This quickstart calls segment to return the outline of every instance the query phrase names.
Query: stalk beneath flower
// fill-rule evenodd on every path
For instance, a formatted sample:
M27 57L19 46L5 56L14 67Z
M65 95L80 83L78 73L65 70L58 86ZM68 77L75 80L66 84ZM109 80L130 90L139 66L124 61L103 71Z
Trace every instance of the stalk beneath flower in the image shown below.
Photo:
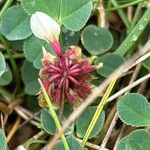
M50 111L55 123L58 130L61 130L61 125L58 118L56 113L54 109L53 110L53 106L50 99L49 98L49 97L41 80L39 78L38 82L39 81L41 88L42 91L44 96L49 108L49 112ZM69 146L68 145L67 141L63 133L62 134L62 138L61 136L64 146L65 150L70 150Z
M64 113L64 103L65 103L65 99L64 99L64 96L62 97L61 103L59 108L59 120L61 120L62 121L63 118L62 118L63 117L63 113ZM64 90L63 90L64 91ZM64 95L64 94L63 95Z

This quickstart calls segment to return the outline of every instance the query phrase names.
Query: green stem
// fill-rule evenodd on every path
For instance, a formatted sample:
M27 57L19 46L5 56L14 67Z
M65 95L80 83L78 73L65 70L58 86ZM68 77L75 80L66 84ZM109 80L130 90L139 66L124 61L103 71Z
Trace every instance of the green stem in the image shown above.
M137 21L139 17L139 15L143 5L143 2L142 2L139 4L138 5L134 16L130 27L130 31L133 29L136 24Z
M139 3L143 2L143 0L136 0L138 1L134 1L123 5L117 7L111 8L106 9L106 11L114 11L119 9L123 9L133 5L135 5Z
M14 98L14 96L5 89L1 87L0 88L0 93L2 96L6 96L7 97L11 100L15 99Z
M36 143L37 144L44 144L48 143L44 140L30 140L26 142L25 146L26 150L30 150L29 149L31 145Z
M5 11L11 4L13 1L14 0L7 0L0 12L0 19L2 15Z
M120 46L114 53L118 54L119 55L124 56L130 49L135 43L141 34L144 30L146 26L147 26L150 21L150 8L148 8L140 20L130 33L129 33L127 37Z
M49 97L40 79L39 78L39 82L41 87L42 92L47 103L49 108L49 112L50 111L55 123L58 130L59 130L63 129L61 127L61 125L58 118L53 106ZM62 141L64 145L65 150L70 150L69 146L68 145L67 141L64 135L63 133L61 139L62 137Z
M26 95L25 91L21 91L23 92L19 92L18 95L15 96L16 99L18 99Z
M119 15L127 28L128 30L130 28L130 24L123 10L121 9L119 9L117 10ZM119 7L119 5L117 1L115 0L111 0L112 4L116 7Z
M129 34L133 29L135 26L139 18L143 4L143 2L142 2L140 3L139 3L136 10L133 18L131 24L130 28L127 33ZM133 56L131 55L133 54L135 50L136 44L131 48L130 49L126 54L127 57Z
M13 54L13 58L16 59L21 59L25 57L23 53L18 53L20 54ZM9 55L4 55L5 59L9 59Z
M111 2L111 0L108 0L107 7L107 9L110 9L112 5ZM110 13L109 10L106 14L106 17L110 18ZM106 9L105 8L105 10L106 10Z
M8 46L5 40L0 33L0 39L1 41L4 45L6 49L5 49L8 54L10 61L13 71L13 75L14 75L17 87L18 89L19 85L19 81L20 83L19 79L19 75L16 63L13 57L11 50Z
M108 8L104 10L107 11L105 10L111 9L111 0L108 0L107 7Z

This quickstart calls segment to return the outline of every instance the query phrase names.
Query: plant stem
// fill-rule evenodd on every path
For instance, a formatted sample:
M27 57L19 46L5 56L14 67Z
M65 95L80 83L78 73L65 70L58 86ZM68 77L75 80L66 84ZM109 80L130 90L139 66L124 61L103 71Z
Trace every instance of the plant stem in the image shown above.
M0 12L0 19L2 15L5 11L11 4L13 1L14 0L7 0Z
M130 31L133 29L136 24L137 21L141 10L143 5L143 2L139 3L138 5L134 16L130 27Z
M103 109L110 94L117 80L120 75L122 68L116 73L116 74L114 78L109 85L101 101L98 106L91 122L90 123L90 124L86 132L82 142L82 147L84 147L93 129L94 128L97 121L99 117L102 112Z
M104 139L103 140L99 149L99 150L104 149L109 139L110 135L116 124L118 117L118 113L116 112L112 121L109 127L109 129L108 129Z
M114 11L120 9L126 8L130 6L135 5L139 3L143 2L143 0L136 0L138 1L134 1L123 5L112 8L109 8L105 10L108 11Z
M5 89L1 87L0 88L0 94L4 96L6 96L11 100L15 99L14 98L14 96Z
M3 44L4 44L6 49L5 49L8 54L10 61L13 71L13 74L15 78L16 84L17 85L16 88L17 86L16 90L18 88L20 83L18 82L20 82L19 79L19 75L17 66L12 54L11 50L8 46L5 40L0 33L0 39Z
M55 123L58 130L61 130L61 125L58 118L56 113L51 102L51 100L50 100L48 95L40 79L37 81L39 81L41 88L42 91L44 96L49 108L49 112L50 111ZM62 138L63 145L64 143L65 150L70 150L69 146L68 145L67 141L64 135L63 133L61 138Z
M98 27L105 28L105 10L102 0L101 3L100 3L98 8L97 8L99 13L98 14Z
M148 24L150 20L150 8L148 8L140 20L131 32L129 33L127 37L120 46L114 53L118 54L119 55L124 56L130 49L135 43L145 28Z
M15 122L7 136L7 142L9 143L15 133L16 133L17 129L19 126L21 122L21 118L19 117L18 117Z
M64 111L64 103L65 101L63 97L62 99L59 110L59 119L61 122L62 118Z
M30 150L29 149L31 145L36 143L37 144L46 144L48 142L44 140L36 140L32 139L28 141L27 141L25 145L24 146L26 150Z
M119 9L117 10L119 15L127 28L128 30L130 28L130 24L123 10L121 9ZM111 0L112 4L116 7L119 7L119 5L117 1L115 0Z
M17 53L19 54L14 54L13 57L15 59L21 59L25 57L23 53ZM5 59L9 59L9 55L4 55Z

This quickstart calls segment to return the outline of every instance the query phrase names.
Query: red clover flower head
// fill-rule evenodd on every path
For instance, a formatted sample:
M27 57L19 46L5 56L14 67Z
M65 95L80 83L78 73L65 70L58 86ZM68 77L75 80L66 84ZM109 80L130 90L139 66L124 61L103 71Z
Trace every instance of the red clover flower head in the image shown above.
M75 46L71 46L66 52L67 53L63 53L60 55L56 53L56 57L52 59L48 52L45 52L44 57L42 60L43 69L40 72L40 76L46 90L49 95L50 96L57 102L62 101L60 100L65 99L69 101L73 101L77 99L78 97L82 99L86 98L89 93L90 95L91 91L91 85L89 82L90 78L91 80L91 74L90 74L94 69L95 71L95 67L90 64L88 60L84 59L85 60L80 59L79 55L81 54L81 50L80 48ZM55 45L57 48L60 47Z
M31 16L30 23L31 28L34 35L41 39L43 39L50 43L56 55L57 56L54 56L49 53L43 48L43 52L44 56L42 60L42 66L43 66L40 72L40 77L43 84L49 96L52 97L53 101L57 102L61 102L63 98L69 101L74 101L79 98L81 99L85 99L91 92L91 88L92 88L90 83L91 75L90 73L94 70L95 70L95 66L91 65L90 61L87 59L81 59L81 50L80 48L76 46L71 46L64 54L62 51L59 41L60 27L59 25L54 19L42 12L37 12Z

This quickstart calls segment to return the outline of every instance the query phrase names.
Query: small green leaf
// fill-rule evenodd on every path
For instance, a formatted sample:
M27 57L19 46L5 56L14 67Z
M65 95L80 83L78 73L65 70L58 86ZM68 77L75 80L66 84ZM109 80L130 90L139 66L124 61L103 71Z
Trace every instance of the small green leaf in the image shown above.
M6 138L4 133L0 128L0 149L3 150L7 150L7 143Z
M82 44L83 44L86 49L90 54L97 55L101 54L107 51L111 48L113 43L113 39L111 33L105 28L98 28L98 27L94 25L90 25L86 27L83 31L81 35Z
M43 129L48 133L52 135L54 135L56 131L56 126L54 121L49 111L50 110L44 110L41 114L41 124ZM65 105L64 112L63 121L66 120L66 119L72 111L71 106L69 105ZM73 133L74 129L74 124L70 126L65 133L65 135L69 135Z
M9 84L12 80L12 73L8 65L6 65L6 70L5 71L0 78L0 86L4 86Z
M144 61L143 62L143 66L150 71L150 57L148 58Z
M137 93L129 93L128 95L122 96L118 102L117 106L118 114L119 118L125 123L129 125L140 127L141 126L149 126L150 124L150 105L144 96L141 95Z
M52 17L60 23L67 27L67 28L71 30L76 31L80 30L86 23L90 16L92 9L92 2L89 0L66 0L60 1L60 0L56 2L55 0L29 0L31 1L26 0L22 0L22 5L25 10L31 15L32 14L36 11L40 11L44 12Z
M88 107L81 115L77 120L76 122L77 134L78 137L83 138L86 132L91 121L96 110L96 107L92 106L93 107ZM96 124L90 136L90 138L95 137L100 131L103 125L105 118L105 114L103 111L102 113L98 119Z
M25 92L30 95L34 95L38 93L40 89L40 86L37 79L38 79L39 70L35 69L34 67L30 62L26 61L25 61L22 68L22 79L25 85Z
M5 59L2 53L0 51L0 78L5 71L6 69L6 67Z
M89 18L92 10L92 2L89 0L63 0L61 4L60 10L60 14L59 19L61 23L69 29L75 31L77 31L83 28L84 24L85 25Z
M150 148L150 133L142 129L138 130L132 132L127 136L121 139L121 140L118 145L117 150L149 150Z
M30 36L32 32L31 31L29 21L30 18L27 13L23 10L21 6L16 6L9 8L3 15L1 21L1 31L4 36L9 40L13 40L12 41L24 39Z
M107 54L96 59L94 63L97 65L97 64L102 63L103 63L103 67L102 67L98 69L97 70L97 74L98 72L101 76L106 77L107 77L112 73L122 64L123 64L124 60L124 58L119 55L115 54L110 54L112 53L108 54Z
M31 1L27 0L22 0L22 5L26 12L28 12L30 15L36 12L37 11L41 11L57 19L58 19L59 16L60 6L61 1L59 0L57 2L54 0L29 0Z
M54 121L49 111L50 110L44 110L41 114L41 124L43 129L48 133L54 135L56 131L56 126Z
M82 147L81 146L74 136L69 136L65 139L67 139L67 142L69 146L70 150L82 150ZM60 141L54 146L54 150L65 150L63 145L62 141Z
M54 53L52 49L48 43L35 37L33 34L32 36L31 36L25 40L24 44L24 48L23 48L26 59L32 63L33 63L34 67L38 69L40 69L42 67L41 60L43 56L42 47L42 46L46 48L45 49L49 52L54 55Z

